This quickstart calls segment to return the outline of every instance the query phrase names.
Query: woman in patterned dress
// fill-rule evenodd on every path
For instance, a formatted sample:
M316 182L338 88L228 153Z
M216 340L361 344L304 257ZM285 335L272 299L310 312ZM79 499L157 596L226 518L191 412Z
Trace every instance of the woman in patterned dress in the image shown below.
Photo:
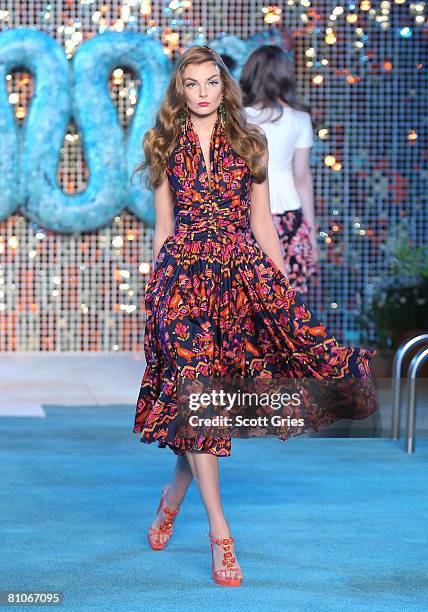
M313 139L313 130L309 108L298 100L292 64L286 52L276 45L263 45L250 54L241 72L240 83L246 113L248 120L261 126L264 130L268 139L269 159L268 175L270 190L270 200L272 216L282 245L287 276L293 288L304 295L308 293L308 282L315 271L319 253L317 241L314 205L313 183L309 160ZM250 229L248 233L248 240L256 241Z
M187 437L179 427L177 381L182 379L195 380L203 376L267 379L274 377L313 377L318 380L341 379L371 380L369 363L373 350L341 346L311 314L287 279L279 239L270 213L269 199L267 142L263 130L247 122L239 87L216 52L205 46L193 46L180 57L157 115L156 125L146 133L143 143L145 162L135 170L149 169L145 184L153 189L156 214L154 241L154 267L145 294L146 318L144 345L146 363L137 404L133 429L144 443L157 442L159 447L169 447L178 457L171 485L164 486L156 517L149 530L149 543L156 551L164 548L172 533L173 523L189 485L194 477L207 512L212 559L212 576L216 583L226 586L238 586L244 576L235 555L234 541L222 508L218 475L218 458L231 455L231 438L210 433ZM315 414L307 431L316 431L340 418L366 418L377 408L374 397L345 396L338 411L328 407ZM258 244L250 244L245 236L250 224ZM301 432L289 433L282 431L280 441Z

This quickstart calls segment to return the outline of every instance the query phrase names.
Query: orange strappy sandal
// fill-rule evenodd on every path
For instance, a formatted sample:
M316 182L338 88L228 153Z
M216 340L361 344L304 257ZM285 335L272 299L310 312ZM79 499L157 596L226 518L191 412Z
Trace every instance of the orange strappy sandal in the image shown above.
M162 490L161 500L157 509L157 514L162 507L163 507L163 511L167 516L160 525L158 529L150 527L148 533L148 540L150 545L153 550L162 550L168 542L173 532L173 520L179 512L180 508L171 511L167 506L163 506L164 501L169 491L170 485L165 485ZM159 541L156 536L162 533L168 536L164 541Z
M228 570L239 569L234 567L235 560L229 546L234 543L233 537L225 538L214 538L210 531L207 535L210 539L210 544L212 556L212 576L215 582L222 586L240 586L243 579L242 577L236 578L226 578L223 573ZM227 567L214 571L214 543L223 547L223 565ZM239 572L243 572L240 568Z

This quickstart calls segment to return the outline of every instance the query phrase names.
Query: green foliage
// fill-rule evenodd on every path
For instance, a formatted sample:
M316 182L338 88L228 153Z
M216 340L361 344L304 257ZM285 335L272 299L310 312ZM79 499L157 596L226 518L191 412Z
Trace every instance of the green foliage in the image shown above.
M382 348L395 347L399 336L408 330L419 329L426 329L428 325L428 245L415 247L411 239L408 222L404 219L393 228L386 242L384 250L386 255L387 271L374 296L369 319L375 323L378 339L378 346Z
M386 255L389 259L390 274L392 277L405 278L413 277L419 279L428 279L428 246L426 245L415 247L411 239L410 232L410 228L407 220L403 219L392 229L386 243L385 248Z

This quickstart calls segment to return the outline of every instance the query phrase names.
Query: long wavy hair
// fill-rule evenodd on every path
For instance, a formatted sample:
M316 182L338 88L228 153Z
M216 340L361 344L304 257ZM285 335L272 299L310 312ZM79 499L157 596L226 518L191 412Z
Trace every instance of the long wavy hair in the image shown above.
M229 144L236 153L245 160L254 178L257 183L263 182L267 174L261 158L268 146L265 134L248 122L242 101L242 94L238 83L231 75L226 65L219 54L209 47L204 45L195 45L186 50L179 58L169 83L163 100L156 114L156 124L145 133L142 144L144 155L144 162L135 168L131 177L131 182L136 172L141 172L148 168L145 179L145 184L148 189L153 189L160 185L171 154L178 143L182 129L180 114L186 106L183 72L189 64L201 64L207 61L213 62L219 67L221 80L223 87L223 103L226 111L225 136Z
M242 93L244 106L256 106L261 109L269 108L273 111L268 120L275 122L283 116L284 108L279 99L295 109L310 113L310 107L300 101L296 92L296 85L293 66L288 55L281 47L274 45L263 45L251 53L242 69L240 77L240 85ZM271 119L277 110L279 114L275 119Z

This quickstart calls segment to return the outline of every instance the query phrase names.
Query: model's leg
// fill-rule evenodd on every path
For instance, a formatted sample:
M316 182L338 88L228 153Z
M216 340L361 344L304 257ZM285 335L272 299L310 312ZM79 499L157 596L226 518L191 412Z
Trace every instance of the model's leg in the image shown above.
M214 537L228 538L231 534L230 529L224 514L221 501L220 489L218 473L218 457L209 453L193 452L186 452L191 468L207 513L210 531ZM223 576L234 578L242 577L242 572L238 571L240 567L236 559L234 566L238 569L225 569L223 565L223 548L214 544L214 565L216 570L224 569L224 570ZM231 548L232 553L235 558L234 544Z
M192 471L186 456L178 456L173 477L169 491L164 502L164 506L167 506L169 509L174 510L180 506L185 496L187 490L193 478ZM165 514L161 508L152 524L153 528L158 529L160 525L165 518ZM159 533L155 539L160 542L164 542L168 536L163 533Z

